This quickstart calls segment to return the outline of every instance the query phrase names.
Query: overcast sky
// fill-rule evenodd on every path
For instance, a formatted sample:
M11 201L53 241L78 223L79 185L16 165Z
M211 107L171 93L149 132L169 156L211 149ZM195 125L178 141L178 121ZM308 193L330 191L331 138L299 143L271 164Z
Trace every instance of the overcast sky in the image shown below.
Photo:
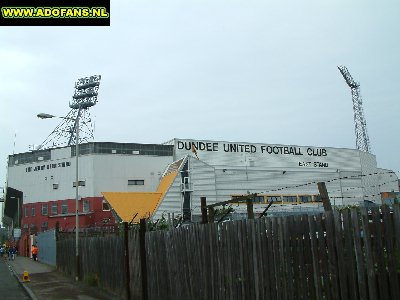
M166 0L120 0L111 2L111 27L0 27L0 133L0 187L6 181L6 155L28 151L29 144L41 144L60 120L39 120L36 113L43 112L64 116L70 110L68 105L74 90L74 83L79 78L96 74L102 74L98 104L91 110L96 119L95 141L107 142L162 143L175 137L226 141L348 148L355 148L355 140L351 92L336 66L345 64L355 80L360 82L366 120L373 154L377 155L378 167L400 171L399 138L400 2L355 0L276 1Z

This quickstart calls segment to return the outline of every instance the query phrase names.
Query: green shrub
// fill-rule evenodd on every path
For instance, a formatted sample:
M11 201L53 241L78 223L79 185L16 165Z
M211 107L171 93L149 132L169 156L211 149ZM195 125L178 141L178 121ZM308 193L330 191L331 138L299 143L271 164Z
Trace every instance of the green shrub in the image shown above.
M90 286L96 287L97 285L98 287L98 275L96 274L89 274L85 276L84 281L85 282Z

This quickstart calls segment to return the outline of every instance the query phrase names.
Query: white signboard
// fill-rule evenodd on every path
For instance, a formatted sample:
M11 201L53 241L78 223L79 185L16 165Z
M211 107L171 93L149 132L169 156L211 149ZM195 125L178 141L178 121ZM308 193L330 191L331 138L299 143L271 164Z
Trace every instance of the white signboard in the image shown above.
M14 234L14 238L20 238L21 236L21 229L19 228L14 228L13 232Z
M323 169L360 170L360 155L357 150L306 146L283 145L267 144L240 143L213 141L184 140L176 139L174 143L174 149L175 159L178 159L187 154L196 153L199 159L209 164L214 165L249 166L275 168L294 168Z

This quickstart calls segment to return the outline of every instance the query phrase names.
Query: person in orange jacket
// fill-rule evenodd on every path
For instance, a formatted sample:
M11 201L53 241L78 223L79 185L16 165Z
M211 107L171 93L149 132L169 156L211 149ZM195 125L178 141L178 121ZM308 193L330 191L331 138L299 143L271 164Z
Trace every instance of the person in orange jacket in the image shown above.
M37 261L37 257L39 250L39 248L35 245L33 245L32 248L31 253L32 251L32 257L34 261Z

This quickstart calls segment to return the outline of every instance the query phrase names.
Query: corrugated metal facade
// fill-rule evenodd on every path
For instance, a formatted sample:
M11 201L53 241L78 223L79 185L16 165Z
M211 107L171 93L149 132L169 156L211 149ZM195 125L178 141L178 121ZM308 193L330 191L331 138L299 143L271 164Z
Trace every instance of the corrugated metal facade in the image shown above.
M380 203L378 172L375 155L351 149L343 149L305 146L240 143L174 139L174 161L188 155L191 190L191 206L193 214L200 215L200 197L205 196L208 204L232 199L232 195L252 193L260 193L270 195L318 195L317 182L325 182L333 205L344 205L361 204L364 199ZM182 179L178 176L166 196L169 205L160 205L164 213L172 212L177 213L181 212L183 190L181 188ZM295 205L285 205L274 209L296 209ZM301 206L317 208L321 204L301 204ZM255 211L264 209L265 205L255 205ZM245 211L245 206L241 205L236 210Z
M383 169L378 169L379 171L378 181L379 181L380 192L398 192L399 190L399 181L396 175L391 170Z

